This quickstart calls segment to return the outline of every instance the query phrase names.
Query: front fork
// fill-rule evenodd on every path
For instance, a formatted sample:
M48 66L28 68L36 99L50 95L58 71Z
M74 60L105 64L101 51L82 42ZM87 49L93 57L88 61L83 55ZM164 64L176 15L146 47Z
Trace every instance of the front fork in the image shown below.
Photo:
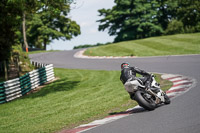
M160 92L157 93L157 94L152 91L151 89L147 89L147 92L151 95L155 96L156 100L155 101L156 104L158 104L162 102L165 102L164 96L165 94L160 88Z

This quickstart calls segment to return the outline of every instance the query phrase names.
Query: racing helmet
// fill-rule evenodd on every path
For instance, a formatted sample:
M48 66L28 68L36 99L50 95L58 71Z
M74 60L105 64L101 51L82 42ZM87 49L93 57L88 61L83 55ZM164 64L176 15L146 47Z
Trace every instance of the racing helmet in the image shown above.
M121 64L121 69L127 68L130 67L129 63L126 62Z

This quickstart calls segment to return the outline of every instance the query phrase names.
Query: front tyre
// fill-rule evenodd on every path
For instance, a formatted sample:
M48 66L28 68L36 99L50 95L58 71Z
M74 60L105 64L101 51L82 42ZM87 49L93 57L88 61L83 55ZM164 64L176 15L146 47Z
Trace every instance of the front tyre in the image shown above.
M164 104L165 103L166 104L170 104L171 102L170 98L165 94L164 96L165 100Z
M145 108L145 109L150 111L155 109L156 107L155 101L151 98L148 97L145 92L141 91L137 91L135 94L135 99L141 107Z

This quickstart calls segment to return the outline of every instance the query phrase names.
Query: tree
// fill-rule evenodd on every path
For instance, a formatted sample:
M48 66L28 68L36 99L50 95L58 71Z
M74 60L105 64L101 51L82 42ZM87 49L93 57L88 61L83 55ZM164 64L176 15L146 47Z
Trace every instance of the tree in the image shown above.
M36 10L37 12L38 6L39 4L37 0L22 0L22 17L21 15L22 19L22 25L23 37L24 47L26 48L26 52L28 52L28 46L26 29L26 18L27 14L31 14L35 12Z
M157 14L156 19L157 17L158 21L161 25L164 31L165 29L166 31L168 24L171 22L169 21L176 20L177 18L177 12L178 4L178 0L157 0L158 4Z
M80 29L79 25L77 25L75 21L73 21L66 17L70 10L70 4L74 0L2 0L0 4L0 24L1 28L0 35L0 61L6 60L10 58L12 47L13 45L22 44L26 37L25 36L27 34L29 34L29 38L32 37L31 44L40 43L41 40L45 46L53 39L70 39L74 36L80 35ZM26 24L27 30L32 31L29 29L31 26L33 32L33 27L36 27L33 22L30 26L31 17L35 16L43 23L37 28L37 32L26 33L25 24L22 26L22 22L28 21L29 25ZM24 38L23 40L22 27L23 27L24 31Z
M78 36L80 33L80 27L76 22L71 20L71 19L66 17L68 14L70 10L70 5L71 1L54 0L43 0L40 8L37 12L29 17L29 22L27 23L28 29L28 40L31 44L29 45L42 48L43 47L46 51L46 45L50 43L53 39L58 39L69 40L74 36Z
M157 0L160 6L159 8L157 17L164 30L169 33L182 33L183 31L183 29L180 27L182 22L184 30L184 32L196 32L200 31L198 24L199 21L200 23L200 1L198 0ZM179 25L179 28L175 26L175 22L176 23L178 22ZM173 28L176 31L172 31ZM179 29L181 30L178 30Z
M0 24L1 28L0 37L0 52L1 50L0 57L0 61L9 59L9 58L11 54L12 46L15 45L20 44L19 38L21 38L21 32L20 30L22 26L22 17L24 14L24 21L25 19L25 12L28 13L33 12L37 5L36 5L38 1L36 0L2 0L0 4Z
M177 9L177 19L182 22L183 22L185 30L187 29L189 30L184 32L199 32L200 30L198 27L200 26L199 24L200 20L200 1L198 0L178 0L178 3L179 7Z
M11 55L12 45L16 44L16 39L17 37L15 33L17 31L18 27L21 23L20 18L18 15L22 13L21 10L20 6L18 6L19 2L11 2L8 0L2 0L0 3L0 28L1 26L0 35L0 61L2 61L7 60L10 56Z
M114 41L116 42L120 41L129 40L148 37L161 35L164 33L169 34L193 32L200 32L200 0L115 0L116 5L109 9L99 9L100 16L104 17L97 22L100 22L99 29L101 31L108 29L109 35L115 35L116 37ZM176 27L176 25L177 24L180 26Z
M99 16L103 16L104 18L97 21L101 23L99 26L99 31L103 31L108 28L109 32L107 32L111 35L116 35L116 37L114 41L117 42L125 40L129 40L148 37L153 36L161 35L163 32L163 30L156 17L157 15L157 10L159 7L158 2L155 0L115 0L116 5L111 8L113 9L102 9L98 10L100 14Z

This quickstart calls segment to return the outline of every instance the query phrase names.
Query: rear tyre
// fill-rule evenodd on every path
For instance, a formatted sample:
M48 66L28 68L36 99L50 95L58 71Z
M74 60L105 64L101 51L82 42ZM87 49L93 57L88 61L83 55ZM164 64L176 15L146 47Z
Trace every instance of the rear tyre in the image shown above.
M142 91L137 91L135 94L135 99L141 107L145 108L145 109L150 111L155 109L156 107L155 101L151 98L149 98L145 95L146 93Z

